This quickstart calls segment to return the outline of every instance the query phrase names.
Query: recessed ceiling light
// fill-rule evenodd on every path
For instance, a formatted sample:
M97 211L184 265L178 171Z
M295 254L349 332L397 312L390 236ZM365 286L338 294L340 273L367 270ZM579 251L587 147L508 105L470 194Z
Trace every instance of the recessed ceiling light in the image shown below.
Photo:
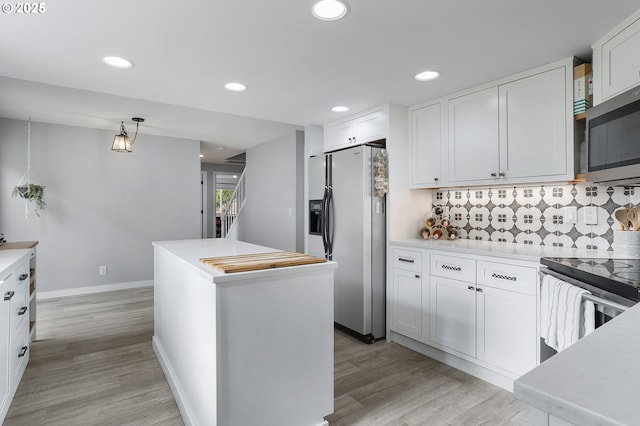
M115 56L106 56L108 57L103 57L102 62L112 67L124 69L131 68L133 67L133 63L130 61L124 58Z
M232 83L228 83L224 86L227 90L234 91L245 91L247 88L247 86L243 84L235 82L230 82Z
M312 7L312 13L314 17L320 20L331 21L338 20L344 17L349 11L349 5L345 1L333 0L318 0Z
M425 71L416 75L414 78L419 81L425 81L432 80L438 78L440 74L438 72L434 71Z
M202 158L205 156L202 154L200 154L199 157Z
M331 110L335 112L345 112L349 110L349 108L345 106L336 106L331 108Z

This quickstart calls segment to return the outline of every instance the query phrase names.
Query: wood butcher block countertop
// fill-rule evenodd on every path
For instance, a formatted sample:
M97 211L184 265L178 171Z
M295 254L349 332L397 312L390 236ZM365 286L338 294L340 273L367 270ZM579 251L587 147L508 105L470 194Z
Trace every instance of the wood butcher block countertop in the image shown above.
M201 262L218 270L224 273L244 272L268 269L322 263L326 263L326 259L299 253L289 252L277 252L261 253L205 258L200 259Z

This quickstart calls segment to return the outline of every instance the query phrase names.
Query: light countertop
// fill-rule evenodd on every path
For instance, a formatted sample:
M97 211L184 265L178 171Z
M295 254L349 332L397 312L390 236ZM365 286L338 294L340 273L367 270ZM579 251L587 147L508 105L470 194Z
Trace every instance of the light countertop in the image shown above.
M464 253L487 256L491 256L537 262L543 257L564 257L607 258L612 257L612 252L570 248L497 242L465 239L451 240L426 240L418 238L391 240L389 244L433 250L447 250Z
M5 250L0 250L0 281L4 279L6 274L10 272L23 258L26 255L32 251L29 249L9 249Z
M549 359L517 380L513 386L516 397L534 407L577 425L640 425L640 411L637 406L640 398L640 305L639 303L565 350Z
M155 249L162 249L168 251L182 260L193 270L205 278L215 283L220 283L259 277L267 275L296 273L304 269L308 271L320 268L337 268L337 262L330 262L281 268L226 274L200 262L201 258L276 252L281 251L276 249L224 238L216 238L212 239L200 239L152 242Z

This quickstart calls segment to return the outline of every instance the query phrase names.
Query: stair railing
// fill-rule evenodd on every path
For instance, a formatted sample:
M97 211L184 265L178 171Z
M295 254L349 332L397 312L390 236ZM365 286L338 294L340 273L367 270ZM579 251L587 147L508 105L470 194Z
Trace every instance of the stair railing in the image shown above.
M244 169L237 183L233 193L229 201L222 206L221 217L221 237L226 237L229 233L232 227L236 221L239 214L242 210L246 202L245 187L245 174L246 168Z

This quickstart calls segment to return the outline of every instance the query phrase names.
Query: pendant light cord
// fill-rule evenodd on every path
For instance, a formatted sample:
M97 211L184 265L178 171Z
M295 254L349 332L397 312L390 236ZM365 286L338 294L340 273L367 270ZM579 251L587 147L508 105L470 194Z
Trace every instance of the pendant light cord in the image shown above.
M31 156L31 117L29 117L27 134L28 133L27 155L27 185L29 185L30 181Z

